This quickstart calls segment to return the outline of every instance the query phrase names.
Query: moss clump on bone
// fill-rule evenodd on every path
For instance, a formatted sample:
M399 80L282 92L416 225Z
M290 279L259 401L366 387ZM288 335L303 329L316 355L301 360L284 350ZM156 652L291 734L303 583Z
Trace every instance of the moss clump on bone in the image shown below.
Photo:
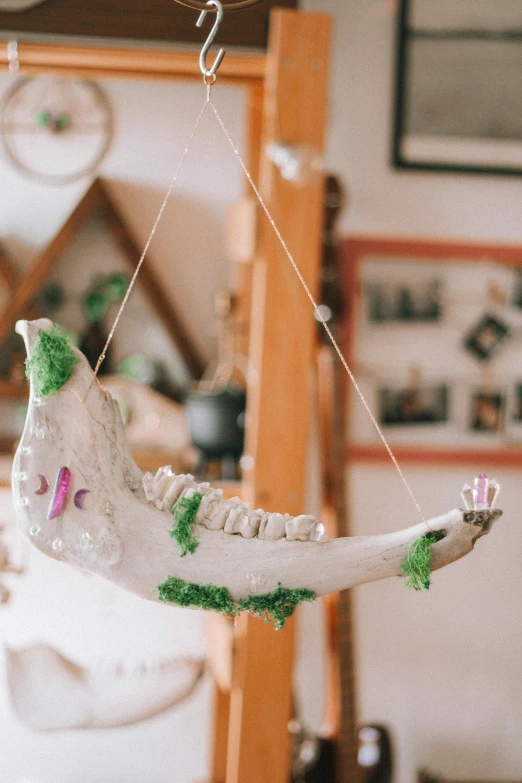
M406 556L403 559L401 563L401 576L406 579L405 583L408 588L420 591L424 589L428 590L431 583L431 563L432 555L430 547L434 543L444 537L444 534L440 532L431 532L414 541L411 545Z
M311 601L315 600L317 596L313 591L303 588L292 589L282 587L279 582L278 588L270 593L257 596L251 596L238 602L239 609L247 611L265 620L265 622L274 621L276 630L280 630L284 627L286 619L290 617L294 612L298 604L304 601Z
M38 334L32 349L30 358L26 359L26 374L28 378L32 378L34 389L36 396L46 396L61 389L73 374L74 366L79 360L74 353L68 340L58 326L53 326L49 331L41 330Z
M235 602L227 588L213 585L200 585L193 583L188 583L178 578L170 577L157 587L158 595L160 601L184 607L192 607L220 612L226 615L236 616L242 611L247 611L263 619L267 622L274 621L276 630L280 630L284 627L286 619L291 616L300 602L315 600L316 595L313 591L303 588L291 589L282 587L280 583L278 588L270 593L257 596L250 596Z
M167 580L157 587L159 600L165 603L175 604L182 607L187 607L191 606L206 610L214 610L229 615L237 615L237 609L227 588L210 585L200 585L193 583L188 583L178 578L169 576Z
M193 526L195 522L195 518L203 496L197 492L191 497L180 497L171 509L174 517L172 527L169 534L177 543L181 551L181 556L183 556L188 552L193 555L198 546L198 542L193 532Z

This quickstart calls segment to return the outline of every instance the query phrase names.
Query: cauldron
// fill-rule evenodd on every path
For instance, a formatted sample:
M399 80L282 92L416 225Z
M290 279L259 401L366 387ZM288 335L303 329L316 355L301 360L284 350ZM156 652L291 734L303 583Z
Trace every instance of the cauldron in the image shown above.
M243 452L244 442L244 416L246 404L246 392L241 389L230 385L215 391L197 390L189 394L186 399L185 404L190 436L193 446L200 450L205 460L214 460L233 457L237 461Z

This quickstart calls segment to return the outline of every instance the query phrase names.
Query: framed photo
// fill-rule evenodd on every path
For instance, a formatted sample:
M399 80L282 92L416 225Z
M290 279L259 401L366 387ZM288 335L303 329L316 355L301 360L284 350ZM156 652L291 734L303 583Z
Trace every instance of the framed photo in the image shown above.
M508 403L506 419L506 433L507 437L510 441L519 443L522 442L522 375L510 384L508 395Z
M399 168L522 175L522 50L520 0L503 0L501 5L485 0L401 0L398 23L395 118L393 145L393 164Z
M501 435L504 429L506 409L506 395L504 391L497 389L493 390L476 388L471 391L469 402L467 421L467 428L468 432L497 436Z
M436 279L412 282L406 278L398 282L377 282L369 283L366 288L368 320L373 323L410 322L420 323L425 322L437 322L441 316L441 287L440 280Z
M492 315L486 314L480 320L465 339L464 344L467 350L471 352L478 360L485 361L491 359L498 349L499 345L510 333L507 325L499 318Z
M342 277L347 305L344 316L345 354L372 412L398 458L415 463L423 459L436 463L452 464L476 458L477 448L495 454L495 459L522 462L522 271L522 247L362 236L351 236L342 242ZM385 460L388 456L356 393L350 393L349 450L350 459ZM413 302L404 313L404 298ZM436 303L431 311L427 303ZM514 444L520 444L519 456Z
M380 387L378 394L379 405L378 412L378 419L380 424L385 427L424 426L430 426L440 424L445 424L448 420L448 398L449 394L447 385L431 385L414 388L400 388Z

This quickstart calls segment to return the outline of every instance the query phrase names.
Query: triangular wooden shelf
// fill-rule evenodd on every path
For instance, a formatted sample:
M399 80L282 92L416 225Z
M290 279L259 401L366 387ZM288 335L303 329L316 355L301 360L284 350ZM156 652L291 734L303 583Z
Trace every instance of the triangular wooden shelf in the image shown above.
M7 338L17 320L25 317L45 280L83 224L94 212L101 214L108 228L113 235L133 273L142 253L138 246L125 220L111 198L105 185L101 179L96 179L92 184L66 221L48 245L41 251L32 265L14 289L11 300L0 314L0 345ZM201 377L204 367L203 361L191 340L173 304L168 300L158 279L150 264L145 262L140 270L139 283L184 361L190 374L197 380Z

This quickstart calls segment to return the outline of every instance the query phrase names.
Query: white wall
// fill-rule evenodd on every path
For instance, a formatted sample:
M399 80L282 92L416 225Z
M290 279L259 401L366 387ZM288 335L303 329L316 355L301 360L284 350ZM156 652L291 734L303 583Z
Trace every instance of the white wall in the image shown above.
M334 16L334 56L330 116L330 135L327 161L330 168L342 175L348 190L348 206L341 223L344 232L370 233L376 235L403 235L464 238L477 241L497 239L501 241L519 243L522 239L520 194L520 179L509 178L433 174L395 171L388 165L391 146L394 67L395 0L304 0L302 6L311 10L329 13Z
M395 783L413 783L415 770L424 764L452 779L513 780L520 778L522 766L522 701L519 652L522 640L519 555L521 540L519 524L520 472L503 470L497 477L503 486L502 504L506 514L488 539L481 540L472 556L436 574L430 594L409 594L398 579L356 589L357 647L361 720L386 721L395 733L398 766ZM394 171L389 164L391 146L394 64L394 0L306 0L305 7L334 14L335 47L328 166L342 176L348 191L348 206L342 218L342 233L365 233L375 236L427 236L522 244L521 179L437 174ZM350 499L355 533L370 533L391 530L416 520L415 510L392 466L358 467L350 478ZM406 473L427 513L434 514L458 504L459 488L481 468L480 463L474 469L406 468Z

